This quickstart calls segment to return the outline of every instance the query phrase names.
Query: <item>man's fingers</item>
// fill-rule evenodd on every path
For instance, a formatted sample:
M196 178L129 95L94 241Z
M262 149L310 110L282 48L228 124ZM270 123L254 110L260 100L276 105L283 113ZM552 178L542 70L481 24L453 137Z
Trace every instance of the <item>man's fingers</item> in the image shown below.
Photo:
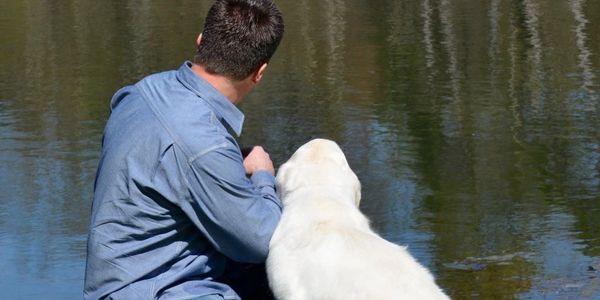
M244 160L244 166L248 174L252 174L256 171L261 170L265 170L273 174L274 172L273 164L270 158L270 155L266 152L262 146L254 146L252 150Z
M245 159L253 150L255 146L253 145L249 146L245 146L240 149L242 156Z

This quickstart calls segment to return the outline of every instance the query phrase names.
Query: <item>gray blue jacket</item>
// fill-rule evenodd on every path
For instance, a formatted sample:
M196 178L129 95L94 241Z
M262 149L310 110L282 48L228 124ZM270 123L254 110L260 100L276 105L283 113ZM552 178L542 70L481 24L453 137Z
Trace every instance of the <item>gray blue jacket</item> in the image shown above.
M250 179L246 176L239 147L230 131L237 135L241 133L244 116L230 101L190 69L191 63L185 62L179 70L151 75L134 85L123 88L116 93L111 102L111 113L104 132L101 157L96 178L87 253L87 261L84 293L85 299L188 299L204 295L219 294L230 300L239 298L231 288L214 280L222 274L228 259L239 262L262 263L266 259L269 241L281 215L281 204L275 192L273 175L263 171L254 173Z

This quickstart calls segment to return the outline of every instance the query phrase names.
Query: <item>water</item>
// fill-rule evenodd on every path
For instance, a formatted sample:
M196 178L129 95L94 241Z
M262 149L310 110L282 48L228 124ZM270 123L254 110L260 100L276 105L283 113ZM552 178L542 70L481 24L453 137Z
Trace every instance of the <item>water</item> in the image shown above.
M264 144L279 165L299 146L312 137L329 137L340 144L363 184L362 210L369 216L375 229L389 240L404 245L435 274L440 285L455 299L552 298L600 299L600 2L591 0L552 1L526 0L459 1L455 0L390 1L299 0L278 2L286 20L286 35L260 87L241 105L247 117L241 144ZM0 262L0 288L7 299L81 299L85 257L85 245L93 182L103 127L108 115L108 100L115 90L150 73L175 68L192 56L196 37L210 1L52 1L0 1Z

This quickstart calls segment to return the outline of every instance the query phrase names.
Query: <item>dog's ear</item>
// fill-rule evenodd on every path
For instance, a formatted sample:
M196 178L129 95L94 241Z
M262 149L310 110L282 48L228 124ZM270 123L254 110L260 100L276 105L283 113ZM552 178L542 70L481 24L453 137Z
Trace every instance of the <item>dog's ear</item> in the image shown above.
M286 175L286 164L282 164L277 171L276 178L276 190L279 197L281 198L282 194L283 186L283 182L285 181Z
M354 174L355 181L356 179L356 184L354 185L355 191L355 203L357 207L359 206L361 199L361 184L357 176L355 175Z
M281 165L277 173L276 180L277 193L282 200L285 194L294 188L293 178L291 178L289 170L292 166L292 162L289 161Z

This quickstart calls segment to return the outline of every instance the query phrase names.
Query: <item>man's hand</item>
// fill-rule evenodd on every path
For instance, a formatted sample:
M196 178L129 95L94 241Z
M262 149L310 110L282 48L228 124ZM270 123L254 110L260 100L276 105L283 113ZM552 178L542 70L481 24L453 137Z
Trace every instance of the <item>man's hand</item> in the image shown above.
M266 171L273 175L274 175L274 167L269 155L261 146L255 146L252 150L243 161L244 166L247 174L251 175L257 171Z

